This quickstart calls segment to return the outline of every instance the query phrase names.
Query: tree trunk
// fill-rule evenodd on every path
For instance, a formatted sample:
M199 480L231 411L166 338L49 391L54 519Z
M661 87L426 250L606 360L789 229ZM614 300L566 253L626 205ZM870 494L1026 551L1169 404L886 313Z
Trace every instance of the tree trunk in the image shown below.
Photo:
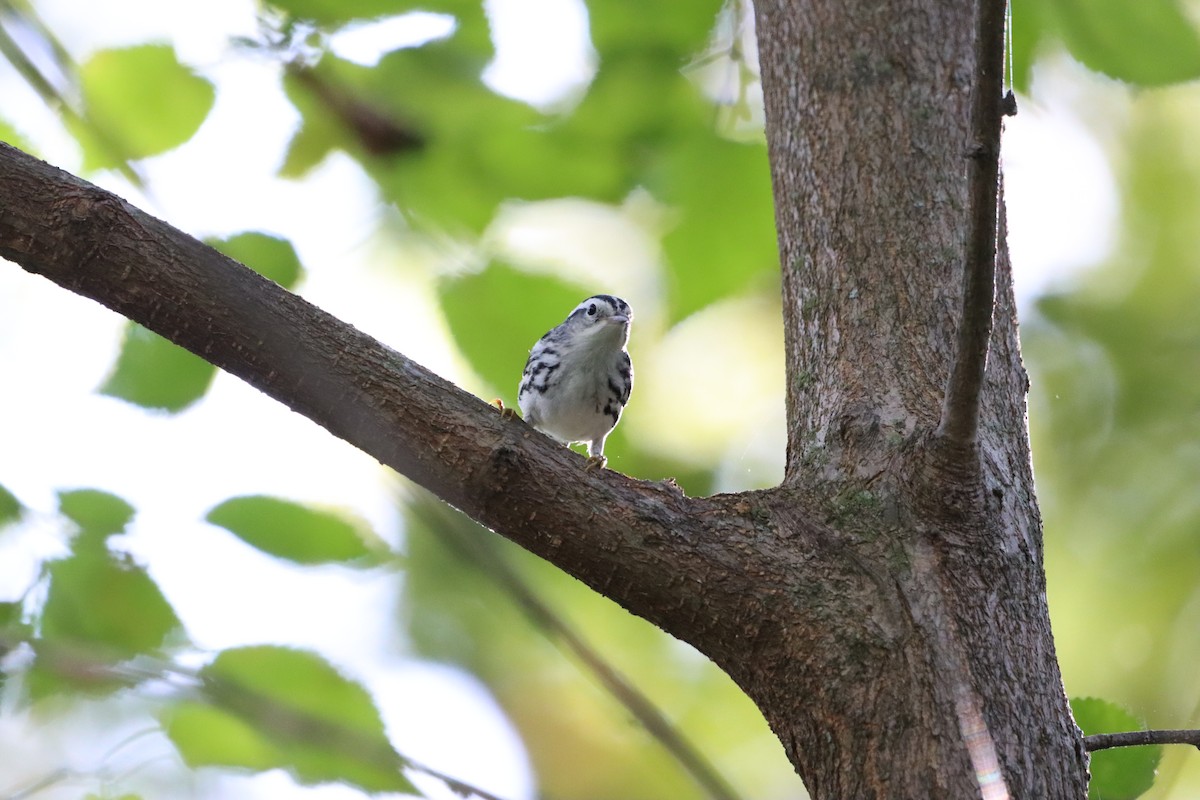
M961 448L935 437L959 325L969 204L967 178L975 53L974 4L929 0L884 4L862 0L758 0L756 8L782 269L788 377L788 454L782 494L829 525L848 570L820 589L824 636L795 642L775 675L758 675L749 692L764 710L815 797L1001 797L1077 798L1086 796L1087 759L1063 694L1046 607L1040 520L1035 499L1025 415L1027 380L1020 357L1014 300L1001 211L995 312L976 443Z
M814 798L1084 798L1088 761L1062 691L1046 607L1040 523L1034 497L1024 410L1026 379L1019 353L1011 280L1003 245L997 265L998 292L977 439L941 436L939 423L962 308L973 55L972 8L946 0L883 4L861 0L759 0L757 12L782 263L788 375L788 449L785 481L776 489L692 500L672 487L585 468L583 460L318 309L108 193L0 144L0 255L134 319L242 378L703 652L728 672L761 708Z

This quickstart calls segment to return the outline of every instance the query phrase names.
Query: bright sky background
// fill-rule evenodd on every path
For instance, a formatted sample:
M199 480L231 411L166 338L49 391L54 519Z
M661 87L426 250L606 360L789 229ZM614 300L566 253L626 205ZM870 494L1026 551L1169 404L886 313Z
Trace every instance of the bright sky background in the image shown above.
M115 355L124 320L99 306L11 266L0 268L0 365L8 390L0 394L0 481L36 512L32 521L0 536L0 600L15 597L32 581L38 558L65 551L54 516L56 489L98 487L125 497L139 510L127 547L149 567L200 648L212 649L267 642L313 647L372 689L400 752L513 800L533 796L523 751L482 687L456 671L407 659L391 619L397 600L395 576L339 569L292 569L200 521L210 507L235 494L265 493L354 511L390 540L398 541L394 496L401 482L366 456L237 380L220 373L207 399L178 417L157 416L95 393ZM376 233L387 210L377 202L374 188L349 157L334 155L301 185L274 177L297 116L278 90L277 67L230 49L229 36L255 34L254 4L248 0L184 3L125 0L83 5L76 0L39 0L40 13L81 61L95 48L169 39L182 59L218 84L216 108L196 138L182 149L144 163L153 197L142 197L111 175L93 179L191 234L214 235L253 229L274 232L293 240L309 273L300 291L317 304L460 384L470 380L445 344L427 283L411 270L380 263ZM1102 149L1077 111L1102 89L1064 59L1038 73L1039 103L1023 100L1018 117L1008 120L1004 154L1013 257L1022 301L1108 251L1117 208L1113 177ZM499 56L487 76L495 87L532 101L551 98L585 82L591 71L584 18L576 0L511 0L495 3ZM93 771L116 737L99 716L29 733L30 720L12 713L0 715L1 793L64 766ZM79 170L79 154L57 119L5 65L0 66L2 112L63 169ZM342 788L297 789L280 773L223 784L200 777L196 796L218 796L236 786L239 796L329 798L359 796ZM569 203L537 225L515 227L524 248L558 253L579 243L551 233L573 223ZM366 60L412 35L392 27L358 31L334 43L341 54ZM626 220L614 216L611 225L625 231L623 264L655 255ZM171 750L162 740L108 760L119 771ZM705 337L716 331L716 317L680 335ZM605 253L592 240L577 262ZM446 21L427 17L421 30L436 32ZM78 797L79 786L66 783L60 796ZM42 735L57 737L61 746L48 748ZM782 452L782 438L765 444Z

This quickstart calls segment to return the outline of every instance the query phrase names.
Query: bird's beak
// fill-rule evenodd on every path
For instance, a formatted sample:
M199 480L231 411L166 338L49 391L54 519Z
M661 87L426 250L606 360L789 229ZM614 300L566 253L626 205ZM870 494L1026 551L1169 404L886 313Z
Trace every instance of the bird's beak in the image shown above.
M628 324L631 320L631 315L614 315L608 319L614 323L621 324Z

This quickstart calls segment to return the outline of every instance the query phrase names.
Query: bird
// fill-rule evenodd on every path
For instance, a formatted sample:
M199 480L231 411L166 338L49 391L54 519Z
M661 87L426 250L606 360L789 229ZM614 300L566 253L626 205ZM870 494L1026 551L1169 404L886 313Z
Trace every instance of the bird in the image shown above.
M518 403L524 420L536 429L563 443L587 443L588 468L606 466L607 460L603 453L605 441L618 422L631 394L634 368L626 348L633 318L631 307L620 298L604 293L585 298L563 321L540 338L532 347L519 384Z

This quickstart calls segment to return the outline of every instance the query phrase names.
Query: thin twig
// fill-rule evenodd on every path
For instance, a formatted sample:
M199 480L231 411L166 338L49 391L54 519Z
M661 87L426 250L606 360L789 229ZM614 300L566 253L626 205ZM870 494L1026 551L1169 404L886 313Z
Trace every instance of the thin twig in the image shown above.
M113 159L117 170L133 185L144 193L148 191L145 179L140 170L121 154L121 149L111 135L73 106L9 33L0 18L0 52L51 110L57 112L69 129L73 126L90 132ZM69 59L69 54L58 40L49 35L49 31L39 21L31 24L39 33L47 38L46 44L55 57L59 67L70 79L75 79L79 67ZM11 14L20 13L8 3L2 3L0 7Z
M11 790L6 794L0 795L0 800L26 800L59 783L68 780L82 777L81 773L67 768L58 768L40 777L30 784L18 790Z
M405 761L407 769L428 775L444 783L449 789L460 797L467 798L474 796L484 800L502 800L501 798L477 787L406 758Z
M974 445L978 426L980 398L992 325L997 226L999 157L1001 122L1004 111L1002 91L1003 79L1005 0L977 0L975 42L975 69L971 118L972 141L968 150L969 230L966 244L962 314L959 323L955 359L947 387L938 434L952 443L969 447Z
M1185 744L1200 748L1200 730L1192 729L1170 729L1166 730L1153 730L1106 734L1096 734L1083 737L1085 749L1091 752L1107 749L1122 747L1170 744Z
M583 664L610 693L676 760L710 796L719 800L738 800L738 794L715 768L666 717L650 699L636 688L525 582L516 570L499 556L489 540L480 535L476 523L471 523L471 531L463 531L462 524L466 518L456 514L452 517L447 505L428 499L417 499L408 506L446 542L490 577L506 591L548 638L559 643L580 660Z
M45 22L31 3L21 3L19 7L10 0L4 0L0 5L3 10L18 17L25 24L37 33L48 47L57 67L62 75L71 78L78 75L78 66L73 57L54 32Z

